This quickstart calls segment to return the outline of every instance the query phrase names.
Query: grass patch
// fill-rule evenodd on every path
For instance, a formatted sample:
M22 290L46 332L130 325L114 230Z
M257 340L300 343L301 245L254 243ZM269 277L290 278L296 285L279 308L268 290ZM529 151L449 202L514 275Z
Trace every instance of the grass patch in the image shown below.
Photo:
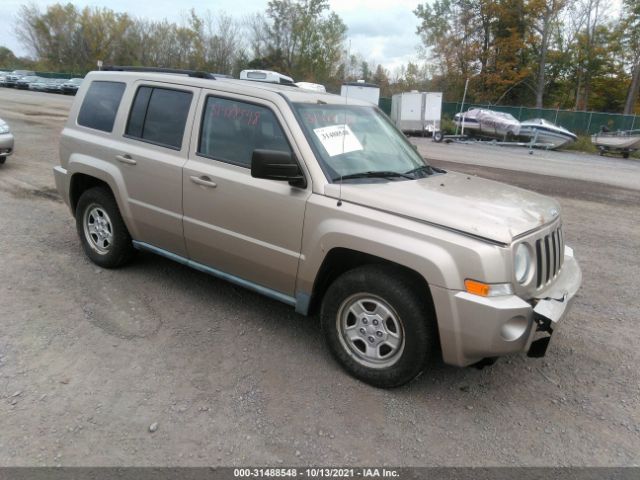
M456 127L455 123L451 118L447 116L443 116L441 120L441 124L440 129L445 135L452 135L456 133Z
M596 146L591 142L590 136L584 135L580 135L575 142L574 142L566 146L562 149L572 151L579 151L587 153L593 153L597 154L598 150Z
M584 135L580 135L575 142L564 147L562 150L569 151L577 151L594 154L599 154L599 151L595 145L591 141L590 136ZM640 159L640 150L631 153L629 158L636 159ZM622 154L618 152L612 152L604 154L613 157L618 157L622 158Z

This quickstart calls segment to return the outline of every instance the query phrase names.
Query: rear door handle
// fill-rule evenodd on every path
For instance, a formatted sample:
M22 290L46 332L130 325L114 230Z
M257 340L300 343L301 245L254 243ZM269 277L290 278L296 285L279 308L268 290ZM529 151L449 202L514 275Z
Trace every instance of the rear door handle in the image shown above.
M191 181L199 185L205 186L206 187L213 188L217 187L217 184L210 179L209 177L205 176L190 176Z
M116 159L120 162L126 164L132 165L136 165L137 161L132 158L129 154L118 154L120 155L116 155Z

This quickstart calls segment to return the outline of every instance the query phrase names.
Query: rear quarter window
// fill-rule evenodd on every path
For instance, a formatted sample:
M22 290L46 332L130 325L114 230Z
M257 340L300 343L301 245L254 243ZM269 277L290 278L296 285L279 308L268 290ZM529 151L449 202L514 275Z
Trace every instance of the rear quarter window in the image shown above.
M86 94L79 112L77 120L78 125L106 132L112 132L116 116L125 88L126 84L121 82L101 81L93 81L90 86Z
M156 87L143 86L138 89L131 109L125 135L129 137L177 150L181 148L187 119L193 96L192 92Z

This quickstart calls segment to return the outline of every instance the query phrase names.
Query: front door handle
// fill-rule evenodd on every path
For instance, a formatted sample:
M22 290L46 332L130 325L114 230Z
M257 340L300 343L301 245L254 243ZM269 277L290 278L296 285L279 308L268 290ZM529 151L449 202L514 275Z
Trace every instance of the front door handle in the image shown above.
M217 184L211 180L208 176L190 176L191 181L199 185L211 188L213 188L217 187Z
M116 159L120 162L126 164L132 165L136 165L137 161L132 158L129 154L118 154L120 155L116 155Z

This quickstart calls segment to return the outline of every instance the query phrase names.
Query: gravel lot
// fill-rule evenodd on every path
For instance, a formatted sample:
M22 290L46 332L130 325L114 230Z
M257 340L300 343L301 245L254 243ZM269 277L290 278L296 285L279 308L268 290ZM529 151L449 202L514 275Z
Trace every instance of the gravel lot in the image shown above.
M508 148L439 145L417 138L421 152L438 165L523 186L557 197L562 204L567 242L573 246L583 269L584 283L571 313L557 334L545 360L511 356L482 371L439 365L408 386L390 391L377 390L350 378L333 362L322 342L317 320L296 315L291 308L155 256L142 253L132 266L116 271L101 270L84 259L70 214L55 192L51 169L57 162L57 140L72 98L0 88L0 116L9 123L16 137L16 151L0 171L0 465L173 465L382 465L408 466L579 465L640 465L640 362L638 324L640 317L640 162L561 153L537 152L533 156Z

